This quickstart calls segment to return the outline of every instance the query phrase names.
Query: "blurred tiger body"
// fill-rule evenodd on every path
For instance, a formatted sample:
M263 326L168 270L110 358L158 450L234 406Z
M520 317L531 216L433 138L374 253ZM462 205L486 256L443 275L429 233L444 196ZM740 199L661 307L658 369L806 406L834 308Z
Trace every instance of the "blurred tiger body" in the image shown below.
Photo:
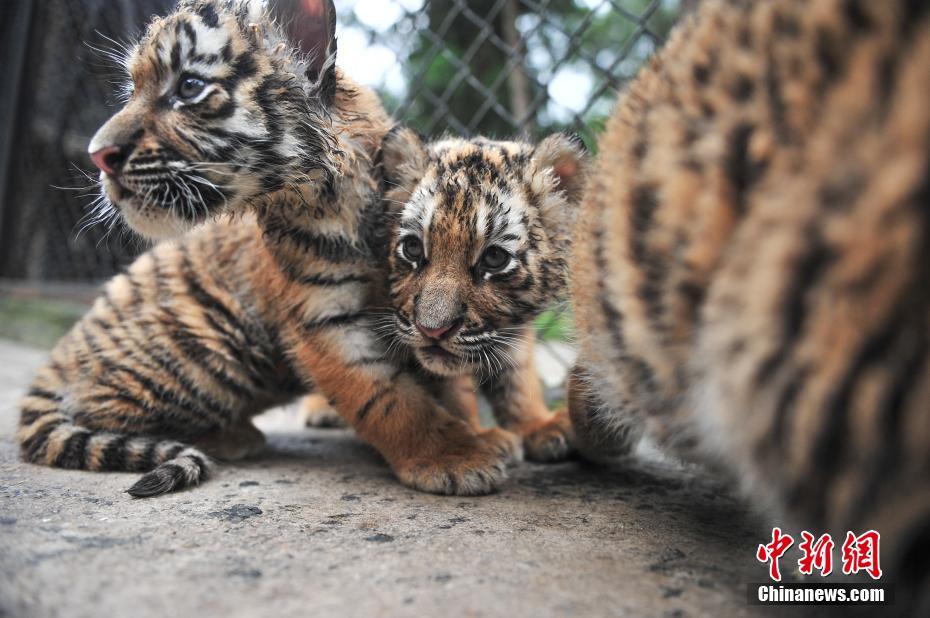
M927 3L841 0L753 2L706 1L623 96L600 144L600 159L584 201L572 264L573 296L581 354L571 385L571 411L581 448L593 457L623 454L643 431L679 452L725 462L765 511L808 529L837 534L874 528L882 533L883 564L911 591L928 589L930 526L930 159L930 114L925 106L930 88L930 16Z
M208 455L231 460L260 450L263 438L249 419L269 407L316 387L363 438L380 451L402 482L424 491L471 494L492 491L505 476L505 465L520 453L515 436L501 430L480 431L444 408L413 373L391 358L373 332L368 311L384 278L376 246L384 231L375 158L390 122L373 93L352 83L333 66L335 13L331 2L280 0L275 23L258 1L184 0L174 14L155 21L128 60L135 85L126 106L101 128L90 147L106 193L125 221L146 235L162 236L193 229L185 237L158 245L108 285L105 295L56 347L23 403L18 438L26 460L65 468L148 471L129 491L136 496L153 495L199 483L207 475ZM316 55L295 55L291 41ZM208 182L220 196L207 197Z

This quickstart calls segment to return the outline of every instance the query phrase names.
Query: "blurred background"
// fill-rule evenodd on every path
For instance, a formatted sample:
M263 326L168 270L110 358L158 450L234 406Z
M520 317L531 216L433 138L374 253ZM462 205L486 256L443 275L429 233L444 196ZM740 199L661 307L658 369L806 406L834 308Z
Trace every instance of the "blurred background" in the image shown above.
M579 133L592 148L619 89L661 44L674 23L697 0L336 0L339 22L339 63L356 79L374 87L397 118L429 136L445 133L535 137L564 128ZM81 312L100 284L146 247L126 231L86 225L88 206L96 193L86 147L95 130L119 107L113 94L123 72L106 57L107 51L136 38L151 15L170 12L175 0L0 0L0 219L0 334L47 345ZM546 318L541 327L555 338L560 336L558 320Z

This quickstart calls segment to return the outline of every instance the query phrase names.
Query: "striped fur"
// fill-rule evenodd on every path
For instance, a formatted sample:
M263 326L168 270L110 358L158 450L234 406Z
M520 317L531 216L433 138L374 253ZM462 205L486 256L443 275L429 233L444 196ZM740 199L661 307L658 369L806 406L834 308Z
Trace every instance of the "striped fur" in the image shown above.
M411 130L397 129L387 136L384 145L386 199L398 212L390 248L390 298L393 309L383 326L393 341L410 352L420 366L436 376L474 376L491 403L499 425L522 435L527 456L535 460L557 460L568 455L568 424L552 416L547 409L533 360L534 318L557 299L565 285L568 234L581 196L588 159L578 139L555 134L536 146L518 142L449 139L427 145ZM453 325L449 335L438 341L425 336L421 327L432 328ZM419 246L419 256L408 255L408 243ZM486 264L489 254L500 263ZM478 410L473 403L465 408Z
M278 23L253 10L255 3L218 0L184 0L173 15L155 21L130 60L137 93L107 126L117 126L139 144L169 141L175 126L201 126L201 145L231 135L213 122L218 113L206 94L203 104L166 108L154 84L174 83L203 50L190 44L189 30L229 39L232 55L221 52L213 75L224 75L238 64L250 67L237 82L209 81L222 86L221 98L251 111L250 130L268 132L257 140L232 138L238 187L262 187L255 194L239 189L223 205L236 218L201 218L198 200L185 192L183 208L165 211L154 193L137 197L112 188L125 180L104 178L105 188L130 225L145 233L194 228L182 238L158 245L108 285L106 294L56 347L23 403L19 439L25 459L50 466L96 470L151 471L132 488L133 495L151 495L196 484L207 474L208 458L235 459L260 451L264 439L250 421L253 415L316 387L360 435L380 451L402 482L421 490L454 494L491 492L505 477L505 465L518 454L514 435L498 429L481 432L442 406L428 384L389 356L370 325L370 310L385 277L376 247L384 228L375 158L389 123L374 94L355 85L333 66L331 53L321 62L308 61L281 44L287 37L275 23L287 24L295 45L305 43L293 35L326 33L325 48L335 50L332 2L276 2L275 6L310 12L278 15ZM193 149L184 156L193 167L213 156ZM287 92L262 90L268 84L290 83ZM148 222L137 226L139 213L147 213Z
M898 587L898 610L917 610L916 590L924 593L921 615L928 615L930 516L930 157L930 6L926 2L843 0L745 2L707 0L622 98L602 140L600 161L583 206L573 260L573 295L582 356L572 386L572 414L582 445L590 454L622 452L644 431L666 444L700 452L724 463L742 480L753 500L785 524L838 535L875 528L882 534L882 563Z

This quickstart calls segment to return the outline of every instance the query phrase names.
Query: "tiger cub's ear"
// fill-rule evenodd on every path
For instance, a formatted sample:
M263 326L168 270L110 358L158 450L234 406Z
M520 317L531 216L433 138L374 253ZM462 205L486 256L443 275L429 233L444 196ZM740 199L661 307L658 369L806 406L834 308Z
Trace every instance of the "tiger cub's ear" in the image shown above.
M589 159L586 147L579 136L566 134L555 134L546 138L535 147L527 170L529 183L534 192L541 194L552 188L549 184L554 180L555 184L554 188L563 192L570 205L577 205L582 197L589 169Z
M392 200L392 205L401 207L409 198L416 186L423 178L429 164L429 156L424 138L412 129L399 125L390 130L383 140L380 155L384 193Z
M336 29L336 11L332 0L270 0L269 7L272 15L278 23L282 24L289 42L302 53L310 57L306 77L315 84L320 97L325 104L330 104L335 94L336 84L336 73L335 64L337 45L335 33ZM252 4L259 4L259 0L250 0Z

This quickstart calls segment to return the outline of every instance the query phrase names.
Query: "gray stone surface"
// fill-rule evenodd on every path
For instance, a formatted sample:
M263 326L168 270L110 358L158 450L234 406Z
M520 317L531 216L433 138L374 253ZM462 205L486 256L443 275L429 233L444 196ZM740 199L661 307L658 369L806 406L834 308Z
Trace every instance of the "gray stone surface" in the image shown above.
M16 402L45 353L0 342L0 615L19 616L620 616L746 616L764 613L746 603L746 582L763 580L764 568L751 557L764 530L715 482L670 464L643 462L622 470L592 469L576 463L518 466L500 494L477 498L440 497L414 492L397 484L381 459L346 430L304 430L292 413L277 410L260 419L269 439L268 452L254 461L221 467L211 482L187 492L138 501L123 493L137 475L72 472L19 463L12 437L16 420Z

